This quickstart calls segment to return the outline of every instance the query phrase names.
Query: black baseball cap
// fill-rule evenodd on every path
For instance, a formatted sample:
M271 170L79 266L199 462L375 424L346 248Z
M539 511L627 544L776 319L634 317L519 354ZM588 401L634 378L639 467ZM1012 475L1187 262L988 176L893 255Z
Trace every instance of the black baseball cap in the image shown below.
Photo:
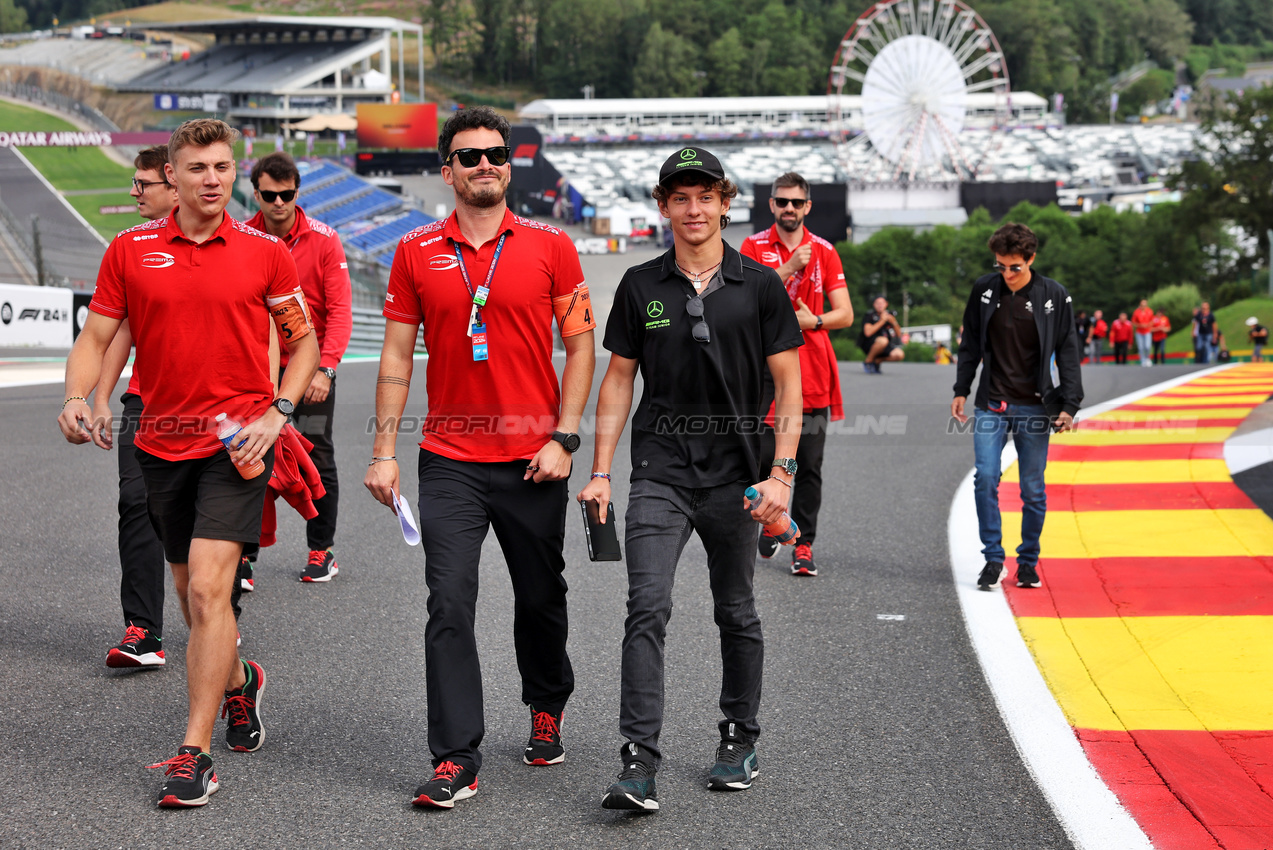
M725 176L724 170L717 158L708 151L692 147L686 147L677 150L665 161L660 170L659 177L659 183L664 186L674 177L685 172L696 171L707 175L716 180L723 180Z

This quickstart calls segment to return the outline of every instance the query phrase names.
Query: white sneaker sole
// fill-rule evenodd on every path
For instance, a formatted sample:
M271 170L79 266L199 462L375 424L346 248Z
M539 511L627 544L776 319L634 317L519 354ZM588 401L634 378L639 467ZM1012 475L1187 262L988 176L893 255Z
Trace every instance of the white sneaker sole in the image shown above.
M472 786L464 786L459 789L451 799L443 801L436 801L426 796L422 795L413 800L413 804L417 806L442 808L449 809L454 807L455 802L473 797L477 792L477 784L476 780Z
M107 653L106 666L110 668L121 669L150 668L159 668L165 666L166 662L165 657L157 653L146 653L139 655L132 655L113 648Z
M340 572L338 567L332 567L327 575L315 578L303 574L299 581L310 583L323 583L329 581Z

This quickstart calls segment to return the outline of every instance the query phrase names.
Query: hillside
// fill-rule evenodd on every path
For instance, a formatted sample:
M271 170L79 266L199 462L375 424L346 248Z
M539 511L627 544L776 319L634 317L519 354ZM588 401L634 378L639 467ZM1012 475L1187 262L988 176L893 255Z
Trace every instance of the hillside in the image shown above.
M1251 347L1248 340L1245 322L1248 317L1255 316L1264 326L1273 328L1273 299L1266 295L1245 299L1215 311L1219 327L1230 351L1249 351ZM1167 353L1193 352L1191 328L1187 326L1176 330L1167 340Z

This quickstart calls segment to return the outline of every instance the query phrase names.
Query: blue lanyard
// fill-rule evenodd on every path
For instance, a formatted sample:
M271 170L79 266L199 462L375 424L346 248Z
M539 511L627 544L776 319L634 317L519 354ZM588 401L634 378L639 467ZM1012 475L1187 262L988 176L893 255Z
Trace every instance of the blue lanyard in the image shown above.
M462 253L460 244L457 240L452 240L456 258L466 289L472 298L474 304L480 308L484 307L490 292L490 288L507 234L506 230L499 238L484 284L474 292Z

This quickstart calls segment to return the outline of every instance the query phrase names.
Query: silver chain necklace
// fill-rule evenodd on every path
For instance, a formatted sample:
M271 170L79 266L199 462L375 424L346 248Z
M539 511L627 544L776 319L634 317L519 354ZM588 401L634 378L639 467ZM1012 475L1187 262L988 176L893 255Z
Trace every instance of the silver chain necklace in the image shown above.
M691 278L692 283L696 289L701 288L703 276L708 276L709 282L711 278L710 274L722 265L724 259L720 260L716 264L701 272L697 273L693 273L686 270L677 263L677 267L687 278Z

